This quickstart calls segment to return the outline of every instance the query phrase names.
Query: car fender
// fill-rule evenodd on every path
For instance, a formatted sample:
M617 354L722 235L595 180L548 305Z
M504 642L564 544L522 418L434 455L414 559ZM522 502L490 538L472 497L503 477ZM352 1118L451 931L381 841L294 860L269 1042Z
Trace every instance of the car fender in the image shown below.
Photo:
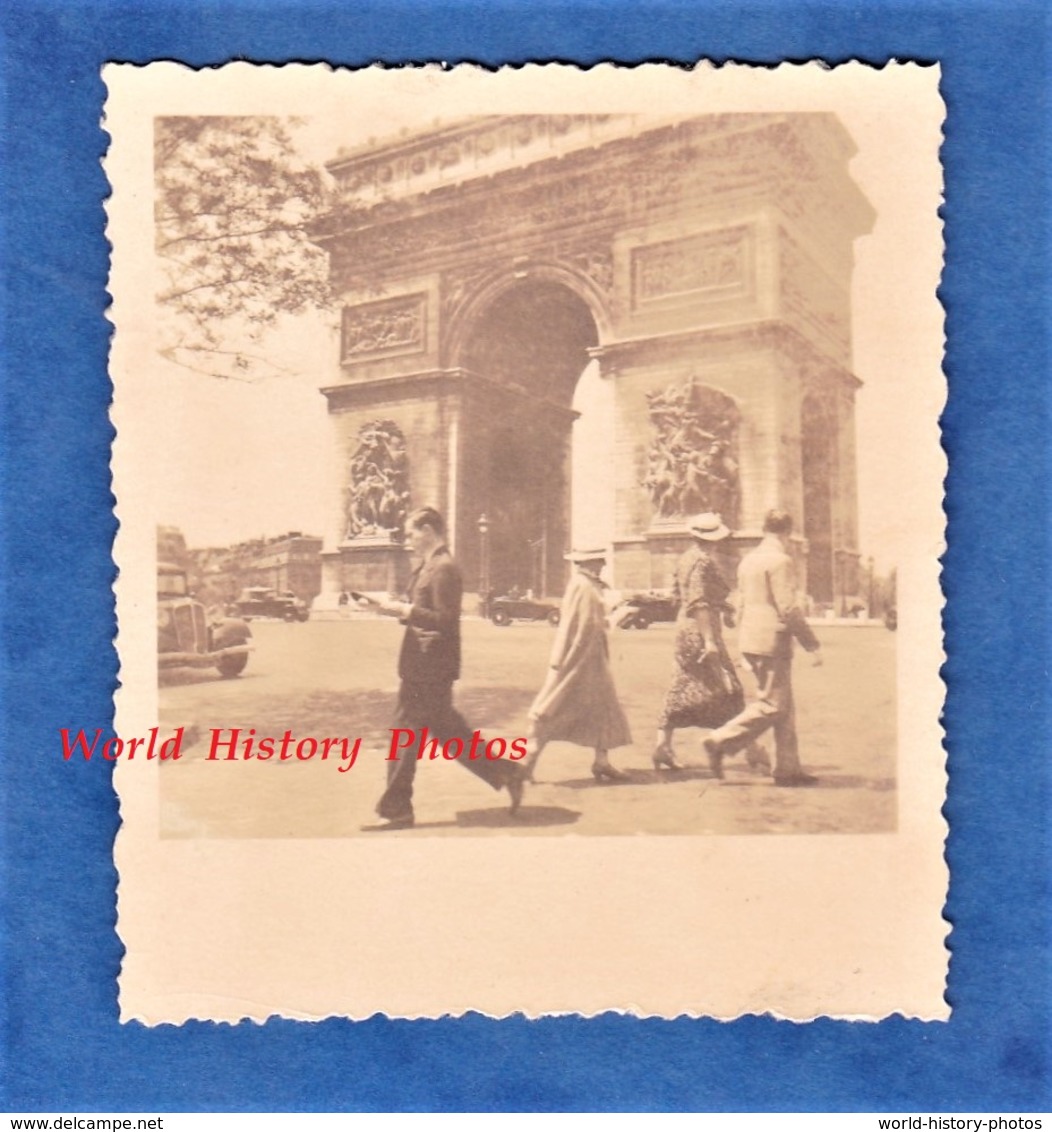
M240 618L224 618L213 624L212 635L213 648L222 649L244 644L252 637L251 629L247 622Z

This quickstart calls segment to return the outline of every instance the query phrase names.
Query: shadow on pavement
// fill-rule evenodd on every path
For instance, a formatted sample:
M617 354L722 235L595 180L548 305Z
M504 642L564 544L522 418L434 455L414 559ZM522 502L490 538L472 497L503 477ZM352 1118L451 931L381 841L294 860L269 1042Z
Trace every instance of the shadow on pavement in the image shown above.
M897 787L897 782L895 778L869 778L864 776L828 774L819 773L819 786L828 789L858 789L882 792L894 791Z
M174 666L170 668L163 668L158 670L158 687L162 688L207 683L226 683L230 684L250 682L251 678L258 675L247 671L237 677L229 679L224 677L213 667L192 667Z
M506 810L489 809L481 810L461 811L456 814L456 825L464 827L499 827L552 826L573 824L581 816L579 812L556 806L523 805L515 815Z
M817 772L817 781L809 786L811 791L832 790L868 790L878 792L890 792L896 790L897 784L895 778L870 778L848 775L832 775ZM781 791L787 789L783 786L777 786L770 777L764 776L749 777L745 776L739 778L729 777L722 782L723 787L744 787L749 788L764 787ZM816 773L810 769L808 773Z
M412 826L392 827L387 827L378 818L376 822L360 827L359 832L371 835L380 835L386 837L390 837L400 833L409 834L417 833L422 830L444 829L455 828L458 823L450 820L425 822L417 821Z
M564 780L540 779L536 782L539 787L550 786L578 790L615 790L620 787L672 784L700 780L711 780L712 776L707 769L686 767L680 770L645 771L641 770L626 769L622 772L627 776L623 781L597 780L590 776Z

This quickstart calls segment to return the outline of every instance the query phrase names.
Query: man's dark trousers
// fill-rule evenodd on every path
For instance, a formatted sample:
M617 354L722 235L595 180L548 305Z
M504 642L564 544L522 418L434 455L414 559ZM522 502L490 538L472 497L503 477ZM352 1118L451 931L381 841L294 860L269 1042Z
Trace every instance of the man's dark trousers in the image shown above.
M453 684L447 681L427 682L402 680L400 688L393 727L414 730L418 739L400 750L396 759L387 762L387 787L376 808L379 815L388 820L398 820L412 815L412 794L418 760L416 756L422 731L428 729L427 742L437 739L440 757L442 744L449 739L458 738L463 742L463 750L457 761L497 790L506 785L509 777L516 772L516 768L505 763L504 759L468 758L474 732L452 704Z

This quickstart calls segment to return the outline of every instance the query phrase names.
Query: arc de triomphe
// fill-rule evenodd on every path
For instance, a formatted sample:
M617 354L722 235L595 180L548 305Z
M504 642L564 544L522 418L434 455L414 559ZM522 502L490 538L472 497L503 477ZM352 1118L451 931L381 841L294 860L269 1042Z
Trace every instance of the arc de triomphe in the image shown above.
M407 569L398 534L407 507L431 504L445 512L469 589L560 591L566 578L562 556L577 531L601 532L611 551L612 582L622 590L665 587L686 540L683 519L700 510L718 510L747 544L770 506L784 506L797 520L800 579L815 602L832 604L857 590L857 536L850 294L854 240L872 227L873 211L847 172L855 145L832 113L765 114L673 118L624 115L478 117L428 129L342 155L330 163L339 202L313 234L330 255L332 279L343 307L340 353L325 389L342 463L324 561L326 591L397 588ZM574 396L588 381L597 417L583 445L588 410Z

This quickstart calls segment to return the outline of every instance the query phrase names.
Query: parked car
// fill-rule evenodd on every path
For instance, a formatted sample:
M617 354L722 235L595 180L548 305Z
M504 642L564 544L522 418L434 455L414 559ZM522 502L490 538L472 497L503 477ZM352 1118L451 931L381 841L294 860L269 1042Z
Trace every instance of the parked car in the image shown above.
M553 626L558 626L560 617L559 607L557 603L543 599L506 595L491 599L489 607L489 616L496 626L507 626L513 620L546 621Z
M678 604L668 591L648 591L633 594L625 597L615 610L613 616L614 623L621 628L647 629L653 622L671 622L676 620L678 612Z
M236 677L244 670L249 656L251 631L245 620L220 615L209 618L202 603L194 599L189 590L185 570L172 564L162 563L158 565L158 610L157 614L159 667L215 667L224 678Z
M278 592L268 587L251 587L243 590L235 606L237 614L246 619L263 617L280 619L289 622L305 622L309 616L309 606L289 591Z

